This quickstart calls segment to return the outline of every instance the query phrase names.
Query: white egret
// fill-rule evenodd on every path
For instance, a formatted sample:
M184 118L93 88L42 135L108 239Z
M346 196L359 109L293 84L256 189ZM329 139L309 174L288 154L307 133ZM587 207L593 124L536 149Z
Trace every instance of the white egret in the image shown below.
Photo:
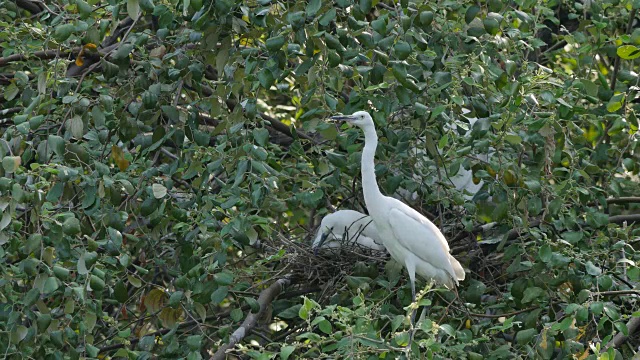
M449 252L449 245L440 230L428 219L401 201L381 193L376 180L374 160L378 139L373 120L367 111L359 111L349 115L335 116L331 119L344 121L359 127L364 131L365 143L361 159L361 166L362 184L365 202L369 212L384 244L391 256L398 262L407 268L410 280L412 293L412 301L415 302L415 274L444 285L448 288L452 288L465 278L465 272L461 265ZM414 310L412 321L415 315Z
M340 210L325 216L322 220L312 246L316 253L321 247L335 248L340 246L357 244L363 247L378 251L386 251L376 227L370 216L353 210Z

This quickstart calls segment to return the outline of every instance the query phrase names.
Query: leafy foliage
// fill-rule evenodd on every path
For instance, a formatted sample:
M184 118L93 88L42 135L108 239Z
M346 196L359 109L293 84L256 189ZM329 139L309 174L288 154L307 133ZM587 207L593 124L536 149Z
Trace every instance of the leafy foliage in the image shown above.
M428 316L418 323L411 355L432 358L631 358L639 343L630 325L638 319L638 198L638 102L640 29L634 28L639 2L446 1L438 4L419 0L384 2L342 0L287 3L270 1L64 0L50 2L0 1L0 44L1 124L0 158L0 350L9 358L185 357L195 359L215 353L249 314L262 314L258 328L232 350L253 358L334 357L380 358L400 356L409 340L410 293L401 268L386 260L343 254L337 267L326 257L312 257L305 242L319 216L336 207L363 210L359 187L359 131L324 122L328 115L366 109L373 113L381 139L376 172L384 193L393 195L403 189L418 195L413 205L437 222L469 274L457 293L432 288L420 294ZM447 178L468 169L483 188L468 200ZM257 295L276 279L290 276L291 286L265 310ZM616 334L631 335L630 339L611 341Z

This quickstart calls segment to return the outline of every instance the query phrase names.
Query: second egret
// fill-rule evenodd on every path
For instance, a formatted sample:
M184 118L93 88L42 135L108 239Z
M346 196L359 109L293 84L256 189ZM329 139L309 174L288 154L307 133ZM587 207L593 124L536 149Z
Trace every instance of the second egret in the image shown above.
M325 216L322 220L312 246L316 253L319 248L326 247L333 248L345 245L357 244L363 247L378 251L384 251L385 249L377 229L370 216L353 210L341 210Z

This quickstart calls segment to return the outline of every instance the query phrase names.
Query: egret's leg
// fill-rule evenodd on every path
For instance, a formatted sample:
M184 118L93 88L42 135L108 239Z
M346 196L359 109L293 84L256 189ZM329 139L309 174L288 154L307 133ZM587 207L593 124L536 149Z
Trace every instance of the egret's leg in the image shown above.
M416 301L415 278L415 265L410 261L406 261L406 265L409 275L412 293L412 305ZM410 321L411 327L409 335L409 339L408 343L407 348L411 349L411 346L415 330L414 328L415 324L415 317L417 312L417 308L412 311Z
M413 304L416 300L415 277L415 266L412 262L408 261L407 262L406 264L409 275L412 293L412 302ZM415 325L414 320L415 322L415 317L418 309L414 309L411 316L411 323L412 327Z

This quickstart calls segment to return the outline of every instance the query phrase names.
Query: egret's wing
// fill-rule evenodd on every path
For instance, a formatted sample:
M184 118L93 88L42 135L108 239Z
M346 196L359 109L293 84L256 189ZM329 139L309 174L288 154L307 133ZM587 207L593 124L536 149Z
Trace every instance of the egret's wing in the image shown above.
M415 210L407 205L400 201L392 202L391 206L397 211L403 214L407 217L412 219L416 222L423 225L425 228L424 232L427 234L433 234L434 239L430 245L432 246L438 244L448 254L450 250L449 245L444 236L441 232L431 221ZM396 199L390 198L392 200ZM435 240L439 240L436 242Z
M457 280L462 281L465 279L466 275L464 269L457 259L456 259L451 255L449 255L449 259Z
M436 231L403 212L402 210L394 208L389 213L389 223L397 241L400 245L408 250L420 259L432 265L433 267L444 270L452 277L457 277L450 261L450 254L442 247L441 242L446 241L438 229L432 224Z

